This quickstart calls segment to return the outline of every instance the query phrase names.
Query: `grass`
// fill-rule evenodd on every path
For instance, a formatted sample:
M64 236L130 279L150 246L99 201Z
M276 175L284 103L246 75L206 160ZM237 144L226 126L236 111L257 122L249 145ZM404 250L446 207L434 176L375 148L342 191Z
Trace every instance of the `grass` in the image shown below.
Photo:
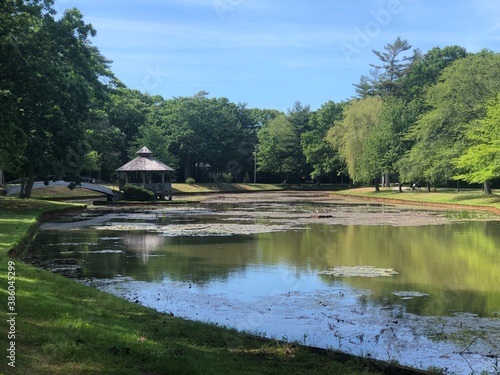
M72 190L66 187L62 186L48 186L41 189L33 189L31 198L36 199L43 199L47 200L54 199L77 199L81 198L83 199L96 198L103 197L103 194L93 191L86 189L81 188L77 188Z
M85 286L63 277L24 263L7 255L8 250L28 240L44 212L76 207L69 204L0 197L0 252L1 306L7 306L7 284L7 276L8 262L15 262L15 309L16 313L15 339L6 339L9 325L5 316L1 319L0 328L5 349L15 340L16 355L15 372L9 366L5 354L0 361L0 373L33 375L50 374L135 374L326 374L331 373L354 374L370 374L367 366L372 361L359 359L331 351L319 350L298 345L263 339L229 329L173 317Z
M180 194L189 193L206 193L229 192L241 192L264 191L283 190L283 186L278 184L261 184L225 183L212 183L194 184L176 183L172 184L173 193L182 193Z
M500 213L500 194L497 192L491 195L486 195L480 190L473 189L463 190L457 194L456 189L452 189L444 188L440 189L436 192L428 192L424 189L412 191L405 190L401 193L397 190L384 188L379 192L375 192L373 188L357 188L336 192L336 194L341 194L377 200L378 199L396 200L409 203L427 203L452 208L461 208L490 209Z

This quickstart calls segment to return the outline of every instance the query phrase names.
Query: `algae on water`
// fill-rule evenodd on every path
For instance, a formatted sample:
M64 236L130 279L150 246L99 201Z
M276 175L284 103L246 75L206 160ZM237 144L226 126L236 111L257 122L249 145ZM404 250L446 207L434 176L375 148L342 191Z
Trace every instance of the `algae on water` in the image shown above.
M379 268L372 266L335 266L334 268L330 268L319 273L325 275L330 275L336 277L384 277L391 276L399 274L391 268Z

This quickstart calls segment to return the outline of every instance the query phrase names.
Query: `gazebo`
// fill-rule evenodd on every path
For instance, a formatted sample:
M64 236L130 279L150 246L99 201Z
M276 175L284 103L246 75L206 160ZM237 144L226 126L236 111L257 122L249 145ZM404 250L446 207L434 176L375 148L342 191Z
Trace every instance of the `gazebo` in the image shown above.
M137 152L138 156L116 170L119 174L120 188L121 191L126 184L131 184L142 187L151 191L162 199L168 196L170 200L172 197L171 176L170 174L174 169L158 160L152 156L152 152L146 147L144 147Z

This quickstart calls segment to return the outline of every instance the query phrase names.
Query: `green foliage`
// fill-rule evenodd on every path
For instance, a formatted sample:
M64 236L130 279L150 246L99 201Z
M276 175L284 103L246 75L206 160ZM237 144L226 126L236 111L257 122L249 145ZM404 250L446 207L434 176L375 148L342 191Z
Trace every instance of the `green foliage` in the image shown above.
M329 129L342 119L345 103L335 103L330 101L325 104L317 111L311 114L309 122L309 130L303 133L300 140L302 150L305 156L307 163L311 166L312 170L310 175L312 179L317 179L318 181L322 178L330 176L334 173L342 172L345 168L340 156L326 139L326 135Z
M308 167L306 163L306 158L302 150L301 143L301 138L304 133L308 131L309 123L311 114L309 106L302 106L301 102L296 102L293 107L289 109L287 115L283 114L279 115L270 121L264 124L257 134L259 143L257 158L259 171L276 174L285 179L293 175L299 180L301 175L305 174Z
M374 54L378 57L381 63L380 65L374 64L369 65L375 69L371 71L371 78L365 75L362 76L359 84L354 84L357 93L360 97L365 98L372 95L383 96L397 96L401 95L403 88L403 82L401 78L406 74L412 62L418 58L418 51L411 57L405 56L400 58L401 54L411 49L412 46L407 41L397 37L395 41L384 46L385 52L373 50Z
M196 183L195 179L191 177L188 177L185 182L190 185L192 185Z
M458 157L455 161L457 168L464 172L455 176L453 178L473 183L480 183L500 177L500 93L490 104L487 109L487 113L486 117L478 121L474 127L470 128L466 135L467 140L470 141L470 145L464 154Z
M253 147L250 143L251 137L251 121L248 113L242 105L238 106L224 98L211 98L195 96L196 97L183 97L165 101L163 106L157 115L157 122L162 128L169 152L177 156L180 161L180 166L185 178L189 177L194 174L197 179L203 179L201 165L209 165L214 172L230 172L236 176L243 172L241 168L234 167L248 164L246 160L251 159Z
M375 140L377 136L376 132L380 125L383 102L381 98L373 96L362 99L352 101L344 111L344 116L342 121L328 131L327 139L339 153L346 164L349 175L355 182L368 182L379 174L383 172L383 168L380 157L377 154ZM366 141L371 138L371 142Z
M122 196L124 200L137 201L151 201L155 199L154 193L140 186L132 185L133 184L128 184L123 187L123 196Z
M228 173L223 173L222 176L224 182L227 183L231 183L233 182L233 178L234 178L232 174L230 172Z
M428 88L437 83L440 76L444 69L455 61L467 56L467 52L463 47L455 46L448 46L443 48L435 47L428 51L425 55L420 58L415 59L409 67L407 75L402 78L405 89L403 95L406 100L410 101L416 99L423 99L425 93Z
M19 172L28 178L20 195L29 197L35 176L53 174L73 179L80 168L84 156L89 150L84 140L85 129L83 125L88 116L93 97L103 96L104 88L101 79L109 74L106 63L95 47L91 47L89 38L95 35L95 30L89 25L84 23L82 14L76 9L67 10L60 18L55 19L51 1L41 2L4 1L2 5L0 23L2 27L0 34L0 76L2 101L7 101L7 105L0 107L1 118L6 120L7 125L2 133L5 138L5 144L13 143L18 136L18 145L11 150L18 162L10 163L0 162L11 172Z
M84 159L81 168L84 171L91 172L100 170L102 161L102 155L99 154L96 150L92 150L84 156Z
M400 163L406 178L422 178L432 183L444 182L459 174L455 160L465 153L470 142L465 135L476 127L479 120L485 116L488 101L495 98L500 89L500 55L486 51L459 59L444 69L438 83L428 88L426 96L426 103L429 108L409 130L407 138L416 143Z

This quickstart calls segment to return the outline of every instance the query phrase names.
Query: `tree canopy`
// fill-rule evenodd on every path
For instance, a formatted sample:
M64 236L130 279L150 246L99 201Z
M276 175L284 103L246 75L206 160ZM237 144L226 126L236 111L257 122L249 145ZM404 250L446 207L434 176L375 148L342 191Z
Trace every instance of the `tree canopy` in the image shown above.
M211 97L204 89L189 97L164 98L128 88L113 75L110 62L91 41L96 32L77 9L71 9L57 17L51 0L5 0L0 4L0 168L13 178L23 180L22 197L29 197L34 179L62 178L75 183L84 175L110 180L116 179L115 169L133 157L138 149L147 145L158 158L176 169L175 179L183 181L192 176L197 181L248 181L257 166L261 181L300 183L307 180L336 182L344 175L358 183L373 183L377 189L380 182L444 184L454 180L483 184L487 193L499 180L500 54L486 50L471 54L459 46L435 47L424 53L401 37L377 50L373 50L375 61L355 85L358 98L349 98L339 103L328 101L315 111L298 100L286 112L263 108L248 108L246 103L234 103L223 97Z

